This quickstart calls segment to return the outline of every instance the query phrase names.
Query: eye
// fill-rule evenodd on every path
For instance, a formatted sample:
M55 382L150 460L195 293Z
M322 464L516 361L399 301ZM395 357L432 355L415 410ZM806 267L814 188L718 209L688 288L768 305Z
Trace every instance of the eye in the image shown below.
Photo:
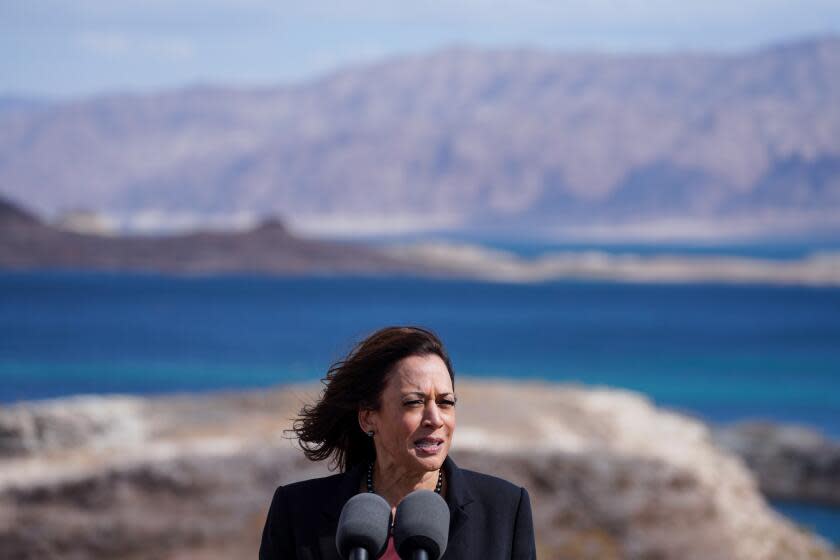
M423 405L425 401L418 399L414 400L406 401L403 404L406 406L412 406Z
M447 400L441 400L438 406L450 408L448 407L454 407L456 403L456 400L445 399Z

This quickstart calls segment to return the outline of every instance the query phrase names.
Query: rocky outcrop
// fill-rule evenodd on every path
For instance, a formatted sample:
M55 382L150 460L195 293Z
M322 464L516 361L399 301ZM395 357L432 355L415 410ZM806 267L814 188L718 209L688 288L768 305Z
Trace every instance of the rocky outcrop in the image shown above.
M763 492L773 498L817 502L840 507L840 443L828 439L813 430L801 426L779 425L767 422L747 422L715 430L715 439L720 446L742 457L756 476Z
M127 397L74 397L36 406L16 406L0 410L0 458L27 455L37 455L57 451L82 448L103 449L111 447L124 447L141 443L144 436L144 424L140 414L143 400Z
M640 395L624 391L534 385L514 390L507 385L459 386L461 411L473 422L459 433L461 448L469 448L473 464L519 482L532 490L543 558L810 558L829 554L768 509L751 474L737 457L720 451L704 424L655 407ZM504 451L500 456L485 457L484 449Z
M302 403L312 398L312 387L254 393L151 399L99 398L16 405L2 410L5 455L0 461L0 549L14 558L199 558L210 559L254 557L271 492L276 485L327 473L324 465L308 463L283 432ZM657 409L641 396L629 392L539 385L463 381L459 383L459 421L453 455L462 466L503 476L530 489L541 558L720 559L734 560L836 558L829 546L768 509L751 474L739 459L718 449L704 424ZM84 418L69 433L56 418L71 418L75 408ZM109 414L120 424L111 432L100 427ZM43 425L40 434L17 426ZM16 434L28 443L12 444Z

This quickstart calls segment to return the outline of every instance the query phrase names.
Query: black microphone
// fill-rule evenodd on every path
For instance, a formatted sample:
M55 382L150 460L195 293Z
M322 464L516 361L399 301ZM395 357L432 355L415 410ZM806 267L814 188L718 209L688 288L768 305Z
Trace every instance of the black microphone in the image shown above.
M416 490L404 498L397 507L395 519L394 536L395 547L401 559L408 560L439 560L444 553L447 547L450 518L450 513L446 501L438 494L429 490Z
M379 558L385 551L387 546L391 516L391 507L382 497L373 493L362 493L354 496L346 503L340 514L336 536L336 544L339 554L343 560L366 560Z

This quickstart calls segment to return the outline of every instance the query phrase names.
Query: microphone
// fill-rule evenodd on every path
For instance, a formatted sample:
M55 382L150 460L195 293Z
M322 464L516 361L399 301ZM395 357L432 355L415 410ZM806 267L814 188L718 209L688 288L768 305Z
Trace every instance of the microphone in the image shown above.
M376 494L370 493L362 493L354 496L346 503L340 514L336 536L336 544L339 554L343 560L366 560L379 558L385 551L387 546L391 516L391 507L383 498Z
M394 536L395 547L400 557L405 560L439 560L444 553L447 547L450 518L450 513L446 501L438 494L429 490L416 490L404 498L397 507L395 519Z

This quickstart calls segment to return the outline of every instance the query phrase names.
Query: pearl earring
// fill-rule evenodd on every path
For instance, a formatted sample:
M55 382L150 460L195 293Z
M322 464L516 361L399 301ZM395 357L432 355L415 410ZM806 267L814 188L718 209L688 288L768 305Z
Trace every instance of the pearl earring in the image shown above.
M374 434L374 431L372 430L370 430L366 432L367 436L373 438Z

